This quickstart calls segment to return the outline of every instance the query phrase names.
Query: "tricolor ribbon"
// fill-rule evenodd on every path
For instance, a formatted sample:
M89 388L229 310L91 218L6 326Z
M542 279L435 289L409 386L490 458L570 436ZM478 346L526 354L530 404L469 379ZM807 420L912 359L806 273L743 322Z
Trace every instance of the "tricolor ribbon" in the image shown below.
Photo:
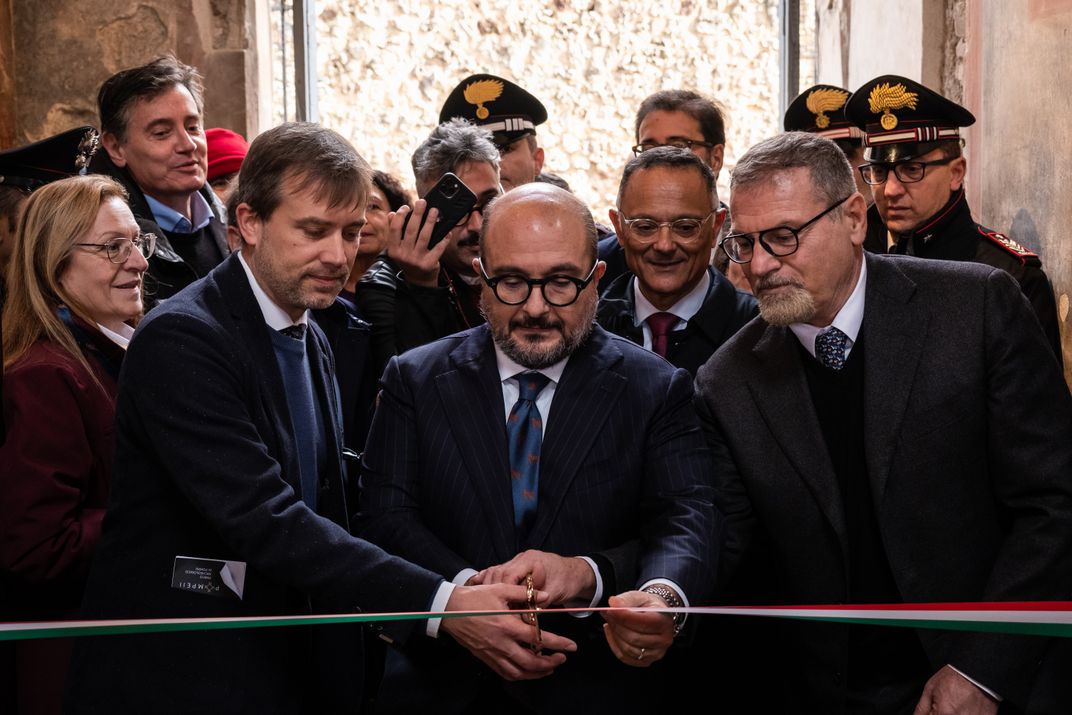
M751 616L840 623L1062 637L1072 637L1072 601L1042 602L929 603L917 604L811 605L799 606L640 608L557 608L539 609L540 616L559 613L630 611L703 615ZM184 631L359 623L433 618L478 617L526 613L523 609L490 611L408 612L226 618L177 618L61 621L0 623L0 641L25 640L42 638L156 633Z

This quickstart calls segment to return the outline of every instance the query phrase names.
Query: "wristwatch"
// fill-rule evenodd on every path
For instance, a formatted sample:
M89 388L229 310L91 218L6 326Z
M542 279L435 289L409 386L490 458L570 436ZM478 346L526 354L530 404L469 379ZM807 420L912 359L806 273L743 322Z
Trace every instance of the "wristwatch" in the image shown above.
M642 591L658 596L664 600L670 608L680 608L684 606L683 601L673 589L663 584L657 583L646 586ZM686 614L680 612L672 614L674 625L674 635L677 636L682 629Z

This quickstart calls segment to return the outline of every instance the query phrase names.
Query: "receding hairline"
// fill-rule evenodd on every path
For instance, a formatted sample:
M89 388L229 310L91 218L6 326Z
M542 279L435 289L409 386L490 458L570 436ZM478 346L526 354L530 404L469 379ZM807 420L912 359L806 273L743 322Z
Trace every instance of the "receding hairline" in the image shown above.
M554 215L568 214L578 224L585 239L587 253L594 258L596 254L596 242L597 236L593 217L588 207L574 194L551 184L533 182L516 188L496 198L489 206L489 211L485 216L483 229L481 233L481 251L483 255L486 250L486 242L499 222L509 219L500 215L503 211L538 210L549 212L557 208L565 210Z

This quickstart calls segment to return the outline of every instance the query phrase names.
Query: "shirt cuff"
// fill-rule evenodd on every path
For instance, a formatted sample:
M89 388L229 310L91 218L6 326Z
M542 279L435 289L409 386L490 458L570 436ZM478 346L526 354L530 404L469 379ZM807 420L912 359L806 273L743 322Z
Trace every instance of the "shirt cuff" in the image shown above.
M580 607L584 606L593 607L597 606L601 600L603 595L603 581L599 570L594 560L585 556L579 556L579 558L586 562L590 567L594 573L595 585L594 596L587 604L582 601L578 600L565 604L568 607ZM591 611L573 612L568 615L578 618L583 618L591 615Z
M955 672L973 685L981 690L997 702L1002 702L1002 697L996 693L956 668L950 664L949 667Z
M434 613L443 613L446 609L447 604L457 584L451 582L443 581L439 586L431 604L430 611ZM429 618L426 625L426 634L430 637L437 638L442 619L440 616L435 618Z

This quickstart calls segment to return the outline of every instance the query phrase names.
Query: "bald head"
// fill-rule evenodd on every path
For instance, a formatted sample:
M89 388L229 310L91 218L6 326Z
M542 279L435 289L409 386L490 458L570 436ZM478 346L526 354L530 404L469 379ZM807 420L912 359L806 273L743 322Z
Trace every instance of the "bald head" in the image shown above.
M481 255L487 256L488 239L493 236L497 223L514 221L518 216L539 214L548 219L556 219L558 224L573 224L577 221L583 228L587 256L586 260L590 264L595 260L598 235L593 217L587 206L573 194L552 184L536 182L520 186L500 196L487 205L480 236ZM555 238L549 235L534 238Z

